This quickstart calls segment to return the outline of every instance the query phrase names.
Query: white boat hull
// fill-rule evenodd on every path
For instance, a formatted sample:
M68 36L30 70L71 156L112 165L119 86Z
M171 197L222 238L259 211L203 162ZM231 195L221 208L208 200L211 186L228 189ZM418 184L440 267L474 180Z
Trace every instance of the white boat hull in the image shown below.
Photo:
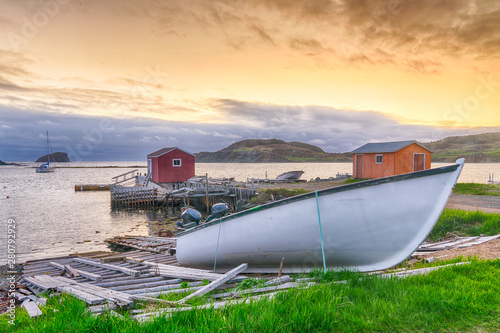
M179 235L177 241L177 259L181 265L212 270L216 259L216 271L226 271L242 263L248 263L247 272L278 272L281 258L285 258L283 272L304 272L316 267L323 267L323 253L321 243L323 238L326 267L353 269L361 271L371 271L389 268L406 259L428 235L442 213L463 166L463 158L457 165L368 181L320 191L316 199L315 194L307 194L275 202L254 210L238 213L210 223L195 228ZM319 227L318 206L322 232Z
M304 172L302 171L290 171L286 172L277 176L276 179L279 180L298 180Z

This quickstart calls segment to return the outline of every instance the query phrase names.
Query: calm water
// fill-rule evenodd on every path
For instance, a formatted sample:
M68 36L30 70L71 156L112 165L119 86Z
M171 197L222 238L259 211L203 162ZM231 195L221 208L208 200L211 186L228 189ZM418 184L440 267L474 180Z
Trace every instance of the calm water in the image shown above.
M114 211L110 209L110 192L74 192L74 184L101 184L110 183L113 176L136 169L128 166L142 166L140 172L146 172L146 162L73 162L64 165L72 168L58 168L55 173L37 174L32 167L0 166L0 215L2 220L0 233L0 264L5 264L7 260L7 220L11 217L16 223L16 241L17 261L22 262L29 259L48 257L76 252L90 251L107 249L103 239L119 235L145 235L154 233L157 221L165 221L165 213L160 211L154 212ZM210 177L232 177L240 181L252 178L274 178L285 171L304 170L302 178L307 180L318 177L327 178L340 173L352 173L352 163L299 163L275 164L271 163L251 164L219 164L197 163L196 168L196 175L208 173ZM495 173L495 180L500 180L500 164L466 164L459 181L485 183L488 179L488 173ZM73 168L73 167L97 166L101 168ZM432 167L439 167L447 164L434 163ZM102 168L105 166L120 166L120 168Z

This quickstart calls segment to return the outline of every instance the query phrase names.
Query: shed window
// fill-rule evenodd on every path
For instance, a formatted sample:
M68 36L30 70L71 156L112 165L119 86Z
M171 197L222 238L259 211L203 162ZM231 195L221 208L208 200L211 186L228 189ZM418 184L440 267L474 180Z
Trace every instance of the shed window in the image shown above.
M378 154L377 156L376 154L376 164L383 164L383 156L382 154Z
M173 165L174 167L178 167L181 166L181 159L173 159Z

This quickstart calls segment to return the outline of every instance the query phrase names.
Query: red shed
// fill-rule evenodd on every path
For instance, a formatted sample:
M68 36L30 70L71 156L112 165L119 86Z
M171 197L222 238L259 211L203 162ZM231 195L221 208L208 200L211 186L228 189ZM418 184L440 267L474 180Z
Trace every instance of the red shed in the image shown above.
M164 148L147 155L148 165L148 171L151 175L151 181L158 183L176 183L183 182L195 176L195 156L192 154L177 147L171 148Z
M429 169L431 168L431 158L432 150L428 148L413 139L412 141L385 142L379 143L369 143L362 146L352 152L353 156L353 176L357 178L378 178Z

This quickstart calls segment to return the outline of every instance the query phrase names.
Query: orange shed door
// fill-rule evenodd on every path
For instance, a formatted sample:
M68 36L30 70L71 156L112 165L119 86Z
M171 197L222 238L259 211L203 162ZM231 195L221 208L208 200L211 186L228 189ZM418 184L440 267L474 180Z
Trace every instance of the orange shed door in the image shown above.
M364 168L364 155L360 154L362 155L356 155L356 172L355 177L358 178L363 178L364 176L363 170Z
M420 171L425 169L425 154L419 154L415 153L413 156L413 171Z

